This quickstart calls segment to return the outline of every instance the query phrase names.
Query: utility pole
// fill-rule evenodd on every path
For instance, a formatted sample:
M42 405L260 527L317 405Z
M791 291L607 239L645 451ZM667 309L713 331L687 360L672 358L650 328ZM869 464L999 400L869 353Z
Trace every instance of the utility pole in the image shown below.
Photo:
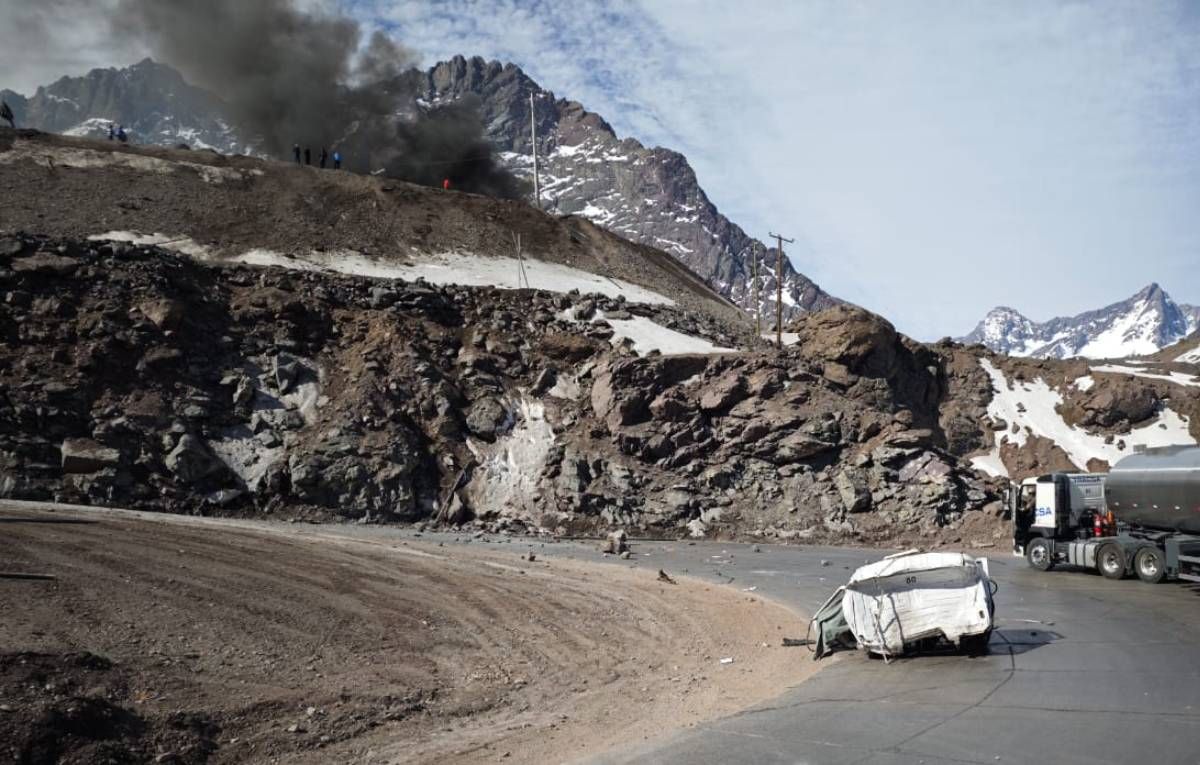
M541 211L540 190L538 162L538 150L537 143L536 122L534 108L534 101L535 95L531 90L530 97L531 139L531 145L533 160L534 186L534 197L535 207Z
M762 333L761 326L761 317L762 311L760 297L760 286L757 263L757 256L752 246L750 253L752 269L754 304L756 324L756 337L761 338Z
M783 347L782 338L782 296L784 255L783 242L793 243L795 239L788 239L779 234L771 233L769 235L777 240L777 267L776 271L777 291L776 321L777 339L777 345L781 351Z

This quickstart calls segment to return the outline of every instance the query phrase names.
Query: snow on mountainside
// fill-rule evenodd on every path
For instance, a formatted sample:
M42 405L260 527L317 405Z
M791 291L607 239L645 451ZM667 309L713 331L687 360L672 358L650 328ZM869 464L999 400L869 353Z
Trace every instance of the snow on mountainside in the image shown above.
M631 138L619 139L608 123L576 102L556 98L513 65L460 56L415 75L420 81L418 105L425 106L469 96L478 98L488 138L496 145L502 161L519 177L532 177L529 96L534 93L543 208L552 213L579 215L627 239L668 252L706 280L717 292L748 310L753 308L752 263L757 259L761 283L760 304L766 317L774 317L777 254L723 216L706 196L686 158L673 150L646 147ZM253 153L252 144L223 118L223 104L213 93L188 85L173 68L147 60L126 69L97 69L82 77L60 79L28 99L10 91L2 92L16 113L18 124L53 132L96 137L104 134L110 121L125 124L134 143L212 148L224 153ZM782 276L785 319L840 303L785 261Z
M550 212L581 215L625 238L669 252L707 280L720 293L749 311L753 308L752 262L757 259L761 283L759 304L766 316L774 316L777 260L775 250L754 239L720 213L705 194L685 156L659 147L648 148L632 138L619 139L607 122L578 103L553 97L516 66L459 57L436 65L427 73L424 99L431 103L473 95L480 98L488 134L512 172L532 178L529 96L534 93L534 119L537 124L539 167L542 182L541 203ZM807 311L830 307L840 302L784 261L782 304L786 320Z
M1151 284L1127 300L1071 317L1058 317L1045 322L1034 322L1012 308L999 307L990 311L971 333L959 339L966 343L982 343L993 351L1019 357L1058 358L1082 357L1095 358L1120 358L1152 354L1180 340L1200 327L1200 307L1176 304L1157 284Z

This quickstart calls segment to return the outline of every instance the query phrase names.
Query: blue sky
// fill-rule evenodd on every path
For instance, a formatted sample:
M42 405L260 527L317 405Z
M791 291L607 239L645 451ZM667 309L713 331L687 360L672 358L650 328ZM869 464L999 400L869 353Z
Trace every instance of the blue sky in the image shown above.
M989 307L1006 303L1037 319L1090 309L1128 296L1153 280L1182 302L1200 301L1200 2L921 1L861 2L622 0L607 2L528 0L304 0L315 7L336 5L365 23L386 29L429 64L458 53L516 62L544 86L603 115L620 133L686 153L710 197L728 216L758 238L776 229L797 239L790 252L798 268L831 292L881 313L922 340L967 332ZM64 53L45 52L46 66L73 73L104 62L122 64L79 24ZM34 77L25 64L17 76Z

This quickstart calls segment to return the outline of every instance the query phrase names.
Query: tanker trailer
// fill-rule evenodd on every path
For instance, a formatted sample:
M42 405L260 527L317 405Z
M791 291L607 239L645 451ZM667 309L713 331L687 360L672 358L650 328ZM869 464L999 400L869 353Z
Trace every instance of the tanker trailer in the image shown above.
M1028 479L1009 493L1014 529L1014 552L1026 558L1031 566L1044 572L1059 563L1095 569L1108 578L1119 579L1133 573L1149 584L1171 577L1200 583L1200 446L1174 446L1148 449L1121 459L1105 477L1093 477L1102 492L1102 503L1099 496L1086 496L1078 490L1087 481L1078 474L1059 473Z

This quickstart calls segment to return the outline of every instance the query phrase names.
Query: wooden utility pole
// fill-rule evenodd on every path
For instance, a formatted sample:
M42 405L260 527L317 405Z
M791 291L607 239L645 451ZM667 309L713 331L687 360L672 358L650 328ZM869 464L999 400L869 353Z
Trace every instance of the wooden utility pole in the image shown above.
M535 114L534 109L534 101L535 95L531 90L530 97L531 139L531 145L533 160L534 188L534 201L536 209L541 210L537 139Z
M752 247L750 253L752 269L754 304L755 317L756 321L756 337L761 338L762 334L761 325L761 313L760 286L757 263L757 255Z
M776 320L777 340L777 344L780 349L783 349L782 334L782 307L783 273L784 255L783 242L793 243L795 239L788 239L779 234L771 233L769 235L777 240L777 266L776 270L777 292Z

